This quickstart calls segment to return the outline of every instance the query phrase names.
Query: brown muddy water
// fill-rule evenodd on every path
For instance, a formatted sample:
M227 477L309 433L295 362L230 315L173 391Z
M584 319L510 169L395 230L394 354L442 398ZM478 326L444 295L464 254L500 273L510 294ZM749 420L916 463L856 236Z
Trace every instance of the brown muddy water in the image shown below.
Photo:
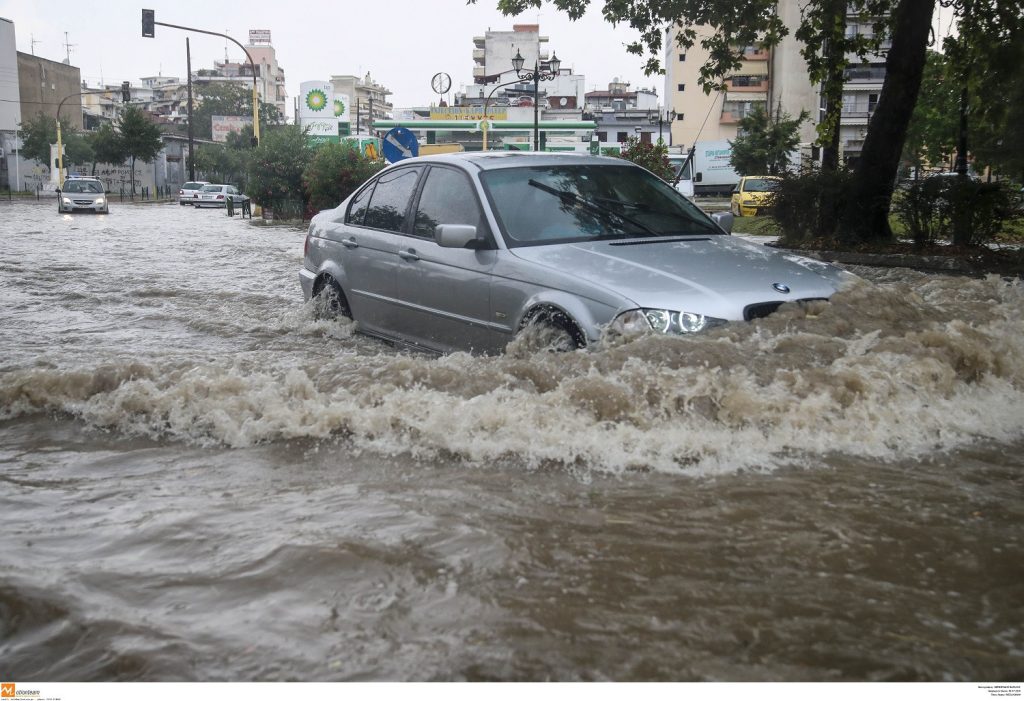
M59 216L49 204L4 203L0 216L0 678L24 681L151 680L388 680L965 681L1024 679L1024 292L1019 282L856 268L862 280L817 309L784 309L770 318L688 339L645 338L584 352L431 357L401 351L356 334L348 323L316 321L297 284L304 231L256 227L220 213L167 205L115 206L110 216Z

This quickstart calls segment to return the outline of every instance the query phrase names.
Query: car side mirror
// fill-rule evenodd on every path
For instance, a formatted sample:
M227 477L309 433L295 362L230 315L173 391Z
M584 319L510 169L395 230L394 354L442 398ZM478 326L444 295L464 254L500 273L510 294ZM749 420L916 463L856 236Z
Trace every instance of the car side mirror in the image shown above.
M726 211L724 212L717 212L711 215L712 220L727 233L731 234L734 221L734 215L730 212Z
M696 182L702 182L702 172L697 172L695 177L694 180Z
M436 227L434 237L437 244L446 248L476 248L483 241L477 237L477 227L469 225L441 224Z

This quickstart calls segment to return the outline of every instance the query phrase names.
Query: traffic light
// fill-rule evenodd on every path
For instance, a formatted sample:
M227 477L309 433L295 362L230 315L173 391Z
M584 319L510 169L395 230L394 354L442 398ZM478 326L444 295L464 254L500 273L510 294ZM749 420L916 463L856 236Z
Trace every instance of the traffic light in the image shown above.
M122 100L124 104L130 102L131 97L130 88L130 84L128 81L124 81L121 86L122 94Z
M154 38L155 34L155 10L142 9L142 37Z

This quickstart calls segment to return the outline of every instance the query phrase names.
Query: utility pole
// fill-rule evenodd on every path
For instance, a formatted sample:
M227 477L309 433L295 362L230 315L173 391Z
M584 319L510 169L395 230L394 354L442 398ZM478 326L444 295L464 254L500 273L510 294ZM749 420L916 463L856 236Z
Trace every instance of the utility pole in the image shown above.
M191 70L190 49L189 38L186 36L187 80L187 107L188 129L189 175L190 182L195 180L194 146L193 100Z
M31 52L34 57L35 53L34 55L34 49L35 45L42 42L39 41L34 39L34 35L30 34L30 42Z
M71 65L70 54L70 49L75 46L78 46L69 43L68 32L64 32L65 34L65 43L64 43L66 50L66 59L67 65Z

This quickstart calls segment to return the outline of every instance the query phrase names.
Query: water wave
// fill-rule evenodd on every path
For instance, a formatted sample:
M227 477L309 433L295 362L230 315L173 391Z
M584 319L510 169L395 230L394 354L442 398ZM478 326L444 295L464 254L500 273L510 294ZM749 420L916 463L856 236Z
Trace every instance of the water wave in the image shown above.
M67 413L95 426L154 437L236 447L299 438L343 437L352 447L428 458L446 454L479 465L512 458L531 467L549 463L615 472L639 469L694 474L769 468L835 452L887 460L921 456L980 440L1019 441L1024 423L1024 326L1021 284L993 277L978 280L919 276L903 271L873 283L854 284L827 304L785 308L769 318L691 338L647 336L570 354L510 352L494 358L457 354L437 358L398 352L376 343L354 343L351 325L315 321L309 308L285 310L262 326L295 339L293 352L249 352L194 361L172 354L62 366L59 357L43 367L17 369L0 374L0 417L9 418L42 411Z

